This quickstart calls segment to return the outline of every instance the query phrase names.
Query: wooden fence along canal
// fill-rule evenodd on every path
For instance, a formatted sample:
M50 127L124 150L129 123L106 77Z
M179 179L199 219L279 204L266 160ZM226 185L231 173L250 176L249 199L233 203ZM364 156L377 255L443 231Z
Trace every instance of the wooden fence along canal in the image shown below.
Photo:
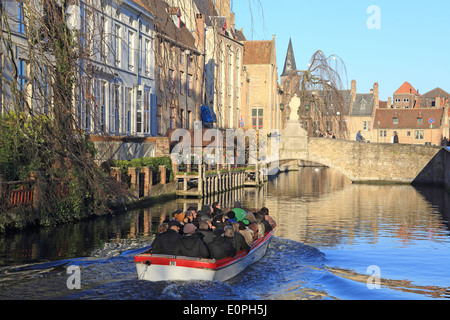
M260 188L267 180L267 175L262 174L262 166L258 163L250 166L220 165L207 165L179 166L173 165L174 178L176 185L176 196L184 198L204 198L213 196L224 192L246 187ZM157 185L164 185L168 183L168 172L164 165L157 168L145 167L138 168L130 167L126 174L119 168L112 167L109 174L120 183L125 183L133 196L138 199L152 196L152 189ZM28 181L5 182L0 178L0 211L22 206L30 206L39 207L40 193L45 192L38 187L37 176L33 171ZM69 192L68 186L58 181L53 181L51 191L58 197L65 198Z
M176 194L180 197L187 198L191 197L198 198L208 197L213 195L239 188L248 187L259 187L267 181L267 176L262 174L261 165L258 163L252 166L235 166L229 164L225 166L217 165L196 165L196 171L191 171L193 167L189 165L183 167L174 165L174 176L177 183L177 189Z

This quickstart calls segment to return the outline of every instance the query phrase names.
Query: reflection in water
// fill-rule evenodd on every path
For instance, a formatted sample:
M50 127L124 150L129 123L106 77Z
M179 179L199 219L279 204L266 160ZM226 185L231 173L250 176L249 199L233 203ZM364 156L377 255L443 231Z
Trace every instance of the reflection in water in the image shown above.
M316 169L304 168L297 174L283 174L275 181L269 185L269 194L264 203L271 211L280 226L277 231L277 235L321 248L334 246L347 241L350 245L355 241L362 241L374 244L384 237L392 237L405 244L418 239L441 240L448 241L448 231L442 227L443 219L439 212L447 212L449 195L444 190L429 188L425 191L419 192L413 187L409 185L372 185L352 184L343 176L330 169ZM439 208L434 204L437 199L440 203Z
M180 199L143 209L55 228L49 228L1 236L0 241L0 298L28 297L32 298L68 296L72 298L151 299L166 298L213 299L386 299L449 298L450 280L447 267L450 263L450 239L447 225L450 215L450 196L445 190L427 187L415 188L408 185L367 185L353 184L337 172L327 168L302 168L298 172L282 173L269 181L265 187L260 189L247 188L225 193L204 200ZM219 201L223 207L231 207L235 201L240 201L244 207L254 210L267 206L278 226L266 257L239 276L225 283L189 283L183 286L168 284L151 285L136 281L133 254L149 246L160 223L176 209L186 209L190 206L198 207ZM76 293L68 292L65 286L65 265L76 263L83 265L83 291ZM368 290L366 284L370 275L366 269L374 264L381 269L381 290ZM264 270L265 282L260 281L261 270ZM41 291L36 293L32 290L38 286Z
M36 262L90 256L94 250L103 249L107 244L114 243L118 245L126 240L149 241L153 238L158 226L166 217L170 217L172 212L178 209L186 210L190 206L199 208L203 204L210 204L217 200L225 207L231 207L236 200L251 208L261 208L264 196L267 192L267 186L260 189L238 189L203 199L178 199L146 208L110 216L59 226L55 228L44 228L14 234L0 235L0 266L5 265Z
M450 298L450 288L444 288L437 286L426 286L414 285L411 280L395 280L380 278L378 285L394 290L397 290L405 293L409 293L418 294L434 298ZM372 275L362 274L357 273L351 270L332 268L327 268L331 273L339 277L362 283L363 284L370 283L374 283L374 279L371 279Z

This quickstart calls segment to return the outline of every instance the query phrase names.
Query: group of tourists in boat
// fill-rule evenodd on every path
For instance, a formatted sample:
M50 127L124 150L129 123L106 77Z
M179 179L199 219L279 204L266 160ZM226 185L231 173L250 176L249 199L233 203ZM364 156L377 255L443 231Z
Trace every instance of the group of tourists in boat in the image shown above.
M256 212L245 211L239 202L234 202L234 208L230 210L223 210L217 201L210 205L203 205L200 210L190 206L186 211L177 210L159 226L157 234L151 246L150 253L220 260L227 257L233 257L242 250L249 252L253 243L276 227L276 223L269 213L268 208L264 207Z

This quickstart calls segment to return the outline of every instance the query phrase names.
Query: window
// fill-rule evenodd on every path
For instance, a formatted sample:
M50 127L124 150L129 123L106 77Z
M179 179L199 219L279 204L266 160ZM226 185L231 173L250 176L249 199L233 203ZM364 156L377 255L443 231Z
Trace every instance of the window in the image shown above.
M371 121L363 121L363 131L370 131L371 123Z
M28 80L27 75L27 62L24 60L20 59L19 61L18 70L18 78L20 94L20 103L21 111L23 111L25 100L26 89L26 85Z
M120 104L119 97L120 99L119 90L119 86L117 85L112 85L111 88L111 98L112 98L109 105L109 132L112 133L118 133L119 127L119 102Z
M148 134L150 133L150 114L151 110L150 91L148 90L144 90L140 89L137 93L137 99L136 108L137 112L136 119L136 129L137 133L141 133Z
M100 52L101 58L105 63L106 61L107 54L108 50L108 47L106 35L107 29L106 31L107 25L105 17L101 17L100 20L101 20L100 25L101 28L100 33Z
M134 32L130 31L128 33L128 68L131 72L134 68L134 48L133 50L134 44Z
M262 129L263 127L263 108L252 108L252 128L257 129Z
M193 82L193 77L192 75L188 75L188 89L187 87L188 93L187 91L188 95L188 96L192 96Z
M418 124L423 123L423 118L419 117L418 116L417 121Z
M180 71L179 84L179 91L181 95L184 95L185 91L185 81L184 83L185 79L183 82L184 76L184 72Z
M95 104L94 127L94 132L104 132L106 119L105 115L106 97L106 82L102 80L96 79L94 83L95 89L94 87L95 98L96 106Z
M92 83L90 78L84 82L85 88L82 93L81 96L81 100L78 106L78 125L81 130L90 131L90 112L92 101L93 96L92 93Z
M396 102L398 103L401 102L401 99L396 98L395 101Z
M142 36L143 35L139 34L138 43L138 49L141 50L143 50L143 54L141 51L138 52L138 71L139 75L142 75L143 73L143 65L145 68L146 49L146 47L143 47L143 41ZM141 28L141 22L139 22L139 31Z
M150 76L151 60L152 53L151 52L151 43L149 39L145 40L145 74L146 76Z
M174 71L170 69L169 72L169 90L172 92L174 89L174 80L175 82L174 75Z
M410 99L407 98L403 99L403 102L409 102L409 100Z
M120 25L115 25L115 52L114 50L115 56L115 63L116 67L120 67L121 59L121 41L120 37L121 33L121 29Z
M181 128L184 128L185 126L185 122L184 109L180 109L179 112L180 124Z
M424 131L422 130L415 130L415 139L418 140L423 140L424 138Z
M132 93L132 89L130 88L126 88L125 93L125 99L124 108L122 114L122 127L123 125L122 131L123 133L128 134L130 133L131 121L131 111Z
M380 130L379 136L382 137L386 137L387 135L387 130Z
M393 120L393 124L398 124L399 123L398 118L399 117L394 117Z
M174 129L175 123L175 117L176 113L175 108L174 109L171 105L170 110L170 114L169 125L169 129Z
M138 90L137 92L136 111L136 132L138 133L142 133L142 90Z
M407 137L411 137L411 131L407 131L406 134Z
M150 91L148 90L144 90L144 99L143 104L144 108L143 113L144 111L143 124L144 134L149 134L150 132L150 104L151 106L150 99Z
M19 2L18 3L18 32L22 34L24 34L25 31L24 26L24 20L23 7L23 3Z

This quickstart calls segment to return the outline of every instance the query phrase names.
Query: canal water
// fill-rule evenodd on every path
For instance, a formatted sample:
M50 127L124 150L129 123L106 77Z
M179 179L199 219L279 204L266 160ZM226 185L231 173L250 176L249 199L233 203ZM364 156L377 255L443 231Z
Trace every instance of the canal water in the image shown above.
M133 262L133 256L147 249L150 245L159 223L174 210L202 203L172 201L144 209L69 225L0 236L0 299L116 299L135 300L139 299L238 300L289 300L308 299L337 300L450 299L450 236L449 232L450 198L445 190L434 188L416 188L406 185L374 185L352 184L337 172L327 168L303 168L296 172L282 173L261 189L243 189L221 195L219 200L226 206L239 199L246 208L260 208L265 205L279 225L265 257L234 278L224 282L164 282L154 283L138 280ZM74 266L80 271L80 287L69 289L75 283L70 280Z

